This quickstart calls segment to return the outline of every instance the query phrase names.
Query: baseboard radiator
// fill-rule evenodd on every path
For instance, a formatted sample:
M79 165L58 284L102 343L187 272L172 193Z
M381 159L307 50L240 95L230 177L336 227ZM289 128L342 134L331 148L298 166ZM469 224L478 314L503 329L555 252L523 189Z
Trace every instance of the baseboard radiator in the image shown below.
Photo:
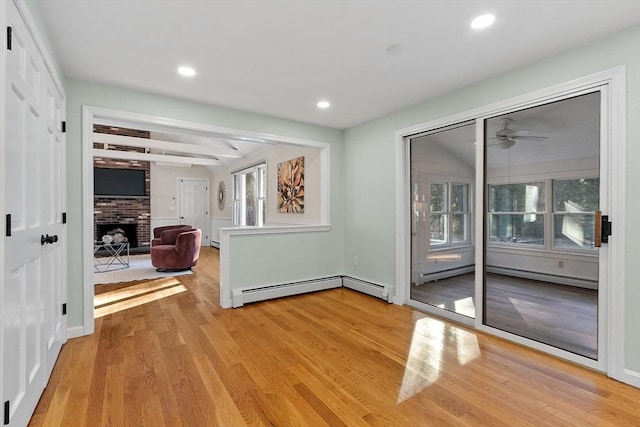
M491 273L528 279L559 284L595 290L599 289L597 280L592 280L562 276L523 270L513 269L501 267L487 266L487 272Z
M342 286L379 298L383 299L390 303L393 302L395 291L395 287L388 285L380 285L346 276L342 276Z
M464 274L474 272L476 267L473 265L467 265L469 266L464 266L445 270L431 273L424 273L420 274L421 284L437 280L453 277Z
M241 307L247 303L301 294L340 287L342 286L342 278L339 276L319 279L282 284L237 289L232 291L232 307L235 308Z

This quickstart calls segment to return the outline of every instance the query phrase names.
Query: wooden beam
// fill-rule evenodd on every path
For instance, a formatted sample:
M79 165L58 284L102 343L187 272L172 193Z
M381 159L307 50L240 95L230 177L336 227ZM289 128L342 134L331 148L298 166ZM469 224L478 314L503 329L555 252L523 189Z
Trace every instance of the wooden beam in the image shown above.
M192 157L180 156L133 152L98 149L93 149L93 156L98 157L114 159L131 160L165 162L170 162L175 163L208 166L223 166L223 164L220 160Z
M140 148L146 148L159 150L163 150L180 153L204 155L209 156L231 158L242 158L243 154L239 151L228 148L219 148L196 144L171 142L153 139L141 138L100 133L93 132L93 142L95 143L130 146Z

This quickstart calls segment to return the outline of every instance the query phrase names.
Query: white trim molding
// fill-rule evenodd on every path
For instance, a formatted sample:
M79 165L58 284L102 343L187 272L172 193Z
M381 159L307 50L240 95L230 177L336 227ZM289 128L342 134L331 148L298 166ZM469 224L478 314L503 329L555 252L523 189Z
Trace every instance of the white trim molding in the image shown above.
M410 300L410 234L411 230L409 141L412 136L435 129L471 120L476 120L476 140L484 140L484 119L514 111L597 91L601 91L602 119L601 139L606 150L601 152L600 167L602 173L600 186L606 189L607 200L600 200L612 219L612 234L609 245L600 251L600 274L598 360L594 361L583 357L482 325L483 312L482 269L476 269L476 305L475 328L601 371L618 380L637 385L637 373L625 369L625 255L625 191L626 103L625 67L618 67L594 74L425 123L419 124L396 131L395 154L396 175L395 179L396 197L396 267L397 303L416 306L417 302ZM476 144L476 199L478 203L477 213L482 211L484 168L484 144ZM483 215L476 215L475 230L476 254L475 261L478 266L484 265L483 236ZM435 314L469 323L467 318L439 310Z

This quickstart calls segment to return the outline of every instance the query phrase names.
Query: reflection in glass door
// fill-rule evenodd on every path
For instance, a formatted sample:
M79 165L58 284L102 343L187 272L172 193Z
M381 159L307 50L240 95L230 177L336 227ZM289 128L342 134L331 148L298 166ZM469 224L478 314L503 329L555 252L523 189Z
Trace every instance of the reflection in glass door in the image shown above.
M595 216L599 208L600 192L600 92L594 92L572 98L502 115L485 120L485 209L484 324L593 359L598 358L598 252L594 237Z
M417 135L410 140L411 187L412 191L412 225L411 300L460 314L471 318L475 317L474 287L475 256L472 227L474 223L473 201L475 172L475 121L459 124Z

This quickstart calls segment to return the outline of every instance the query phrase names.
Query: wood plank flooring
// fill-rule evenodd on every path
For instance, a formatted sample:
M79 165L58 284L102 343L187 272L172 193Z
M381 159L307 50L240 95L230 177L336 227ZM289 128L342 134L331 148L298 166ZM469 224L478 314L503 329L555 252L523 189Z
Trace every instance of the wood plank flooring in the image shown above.
M597 358L597 329L598 291L496 274L487 274L486 306L486 324L496 328L569 351L593 359ZM412 288L412 299L473 317L475 308L474 285L474 272L428 283Z
M30 426L429 426L586 426L638 426L640 422L640 390L612 380L600 374L498 339L431 317L407 307L401 307L343 288L247 305L243 308L223 310L218 307L218 251L204 247L195 274L127 290L127 304L118 305L117 290L123 286L108 286L100 290L102 312L93 335L69 340L62 350L49 383L32 418Z

